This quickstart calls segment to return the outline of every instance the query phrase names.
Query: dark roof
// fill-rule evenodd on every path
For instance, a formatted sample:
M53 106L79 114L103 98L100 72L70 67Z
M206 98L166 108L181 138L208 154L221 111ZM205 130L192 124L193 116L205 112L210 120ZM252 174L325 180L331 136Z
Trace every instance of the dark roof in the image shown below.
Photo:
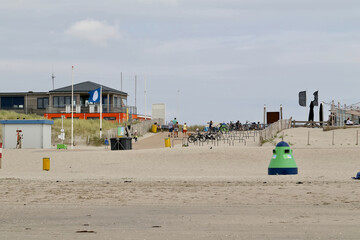
M100 87L101 86L100 84L89 81L85 81L87 82L77 83L79 84L74 84L74 92L89 92L94 90ZM102 85L102 89L103 93L116 93L124 95L127 95L127 93ZM66 87L56 89L49 91L50 93L63 92L70 92L72 91L72 87L71 85Z
M12 96L12 95L16 96L21 95L19 96L32 95L46 95L49 93L47 92L34 92L30 91L28 92L0 92L0 95Z

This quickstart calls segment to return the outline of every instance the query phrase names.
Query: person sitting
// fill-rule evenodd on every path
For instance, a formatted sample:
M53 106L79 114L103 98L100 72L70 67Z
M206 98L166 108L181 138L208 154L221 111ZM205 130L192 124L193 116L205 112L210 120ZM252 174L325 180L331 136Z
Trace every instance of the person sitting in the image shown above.
M346 121L346 125L353 125L354 124L353 121L349 120L351 119L349 117Z

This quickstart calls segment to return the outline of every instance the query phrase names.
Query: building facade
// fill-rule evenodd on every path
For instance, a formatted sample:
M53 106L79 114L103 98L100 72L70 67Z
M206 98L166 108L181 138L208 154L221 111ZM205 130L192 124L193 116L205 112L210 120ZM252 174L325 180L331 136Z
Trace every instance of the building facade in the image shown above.
M80 83L74 85L73 106L73 111L71 107L72 89L72 85L52 90L48 92L32 92L0 93L0 109L14 111L18 113L31 114L37 114L49 119L54 119L63 117L67 118L71 117L72 110L74 114L74 118L87 119L100 119L100 108L99 104L89 103L90 92L101 87L100 84L89 81ZM121 122L138 118L137 117L137 111L136 107L127 105L127 98L128 94L124 92L106 86L102 86L102 99L103 119Z

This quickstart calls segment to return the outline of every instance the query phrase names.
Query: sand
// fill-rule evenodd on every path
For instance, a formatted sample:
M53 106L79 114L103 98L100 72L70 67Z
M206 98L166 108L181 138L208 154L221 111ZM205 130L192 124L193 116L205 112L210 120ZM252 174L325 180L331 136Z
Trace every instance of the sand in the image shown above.
M4 239L224 239L359 239L360 227L360 181L351 179L360 169L360 146L356 145L357 129L341 129L334 132L334 146L332 142L332 131L324 132L319 129L299 129L284 130L284 140L290 142L299 171L299 175L285 176L267 176L267 170L272 154L273 144L268 142L261 148L256 140L248 139L247 144L236 142L230 147L228 143L196 145L181 147L180 140L175 148L164 148L165 133L149 135L135 143L133 151L112 151L99 147L78 147L73 150L3 150L3 163L0 172L0 235ZM50 157L51 171L42 171L42 157ZM306 144L310 130L310 145Z

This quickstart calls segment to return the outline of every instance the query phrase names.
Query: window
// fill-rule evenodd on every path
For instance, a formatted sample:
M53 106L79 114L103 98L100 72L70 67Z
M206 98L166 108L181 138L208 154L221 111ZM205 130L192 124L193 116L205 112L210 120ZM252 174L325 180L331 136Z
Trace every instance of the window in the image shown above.
M112 120L112 121L116 120L116 117L104 117L104 120Z
M23 109L24 107L24 97L1 97L1 109Z
M64 105L71 105L71 96L54 96L53 99L53 106L58 108L62 108L66 106ZM76 96L74 96L74 106L76 106Z
M124 99L122 99L119 97L114 97L114 106L118 108L120 108L126 105L125 103L124 105Z
M43 97L45 98L37 98L37 108L40 109L46 109L48 107L49 103L49 98L47 97Z

